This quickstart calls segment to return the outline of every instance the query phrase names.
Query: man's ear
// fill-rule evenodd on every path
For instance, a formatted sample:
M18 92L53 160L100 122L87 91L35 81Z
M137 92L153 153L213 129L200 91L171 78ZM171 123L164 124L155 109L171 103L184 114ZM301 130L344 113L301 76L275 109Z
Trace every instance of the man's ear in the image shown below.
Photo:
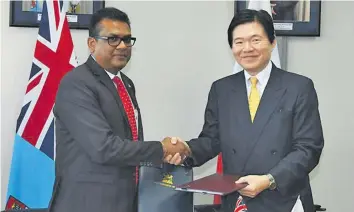
M95 50L97 42L95 38L90 37L87 39L87 43L90 53L93 53Z

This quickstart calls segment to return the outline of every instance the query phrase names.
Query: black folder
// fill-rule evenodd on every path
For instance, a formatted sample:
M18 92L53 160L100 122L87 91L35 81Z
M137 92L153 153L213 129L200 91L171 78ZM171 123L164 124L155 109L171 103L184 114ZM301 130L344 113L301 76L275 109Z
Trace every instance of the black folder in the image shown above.
M175 186L189 182L193 180L193 171L191 168L187 168L183 166L177 166L168 164L164 164L158 167L154 166L141 166L140 168L138 198L138 212L193 212L193 193L176 191Z

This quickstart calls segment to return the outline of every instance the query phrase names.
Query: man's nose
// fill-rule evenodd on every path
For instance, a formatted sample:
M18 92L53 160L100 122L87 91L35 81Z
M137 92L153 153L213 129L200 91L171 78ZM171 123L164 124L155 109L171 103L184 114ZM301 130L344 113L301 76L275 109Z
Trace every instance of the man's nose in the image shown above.
M116 48L119 49L123 48L127 48L127 47L123 41L123 39Z
M251 43L249 42L245 42L244 46L243 51L252 51L253 49L253 47Z

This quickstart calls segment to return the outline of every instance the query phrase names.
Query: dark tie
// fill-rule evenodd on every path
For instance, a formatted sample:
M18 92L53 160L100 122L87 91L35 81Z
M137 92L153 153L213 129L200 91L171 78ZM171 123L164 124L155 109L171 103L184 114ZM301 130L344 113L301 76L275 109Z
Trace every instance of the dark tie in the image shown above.
M131 101L128 93L122 81L119 77L115 76L112 81L116 84L118 93L121 99L123 106L128 118L129 123L133 138L133 141L137 141L138 139L137 127L136 123L134 110L133 105ZM136 167L136 184L138 181L138 167Z

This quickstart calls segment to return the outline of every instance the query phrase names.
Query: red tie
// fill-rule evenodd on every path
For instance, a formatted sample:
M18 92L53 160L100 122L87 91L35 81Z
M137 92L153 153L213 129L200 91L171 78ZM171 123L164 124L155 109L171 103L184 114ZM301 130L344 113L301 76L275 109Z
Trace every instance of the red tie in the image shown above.
M112 81L116 84L119 96L120 96L123 106L128 118L129 123L133 138L133 141L137 141L138 140L138 136L136 123L134 110L133 105L131 101L128 93L122 81L119 77L115 76ZM138 167L136 167L136 184L138 181Z

